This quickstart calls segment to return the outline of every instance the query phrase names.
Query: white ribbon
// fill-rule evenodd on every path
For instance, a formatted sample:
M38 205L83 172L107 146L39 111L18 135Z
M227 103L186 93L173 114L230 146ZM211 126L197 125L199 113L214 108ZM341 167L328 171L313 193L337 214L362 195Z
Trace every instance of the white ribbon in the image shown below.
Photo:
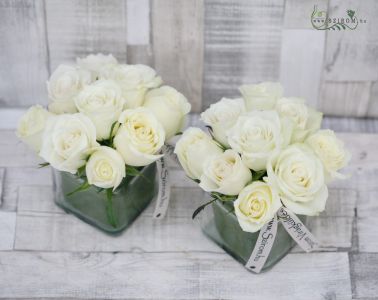
M263 226L258 237L252 253L248 261L245 266L247 268L252 271L259 274L261 270L265 264L273 245L275 238L277 230L278 220L276 214L273 219Z
M154 219L163 219L166 214L168 208L170 197L170 193L171 189L170 185L168 168L166 166L164 156L163 156L156 162L157 166L159 188L156 203L155 209L153 215ZM163 150L163 154L165 154L164 149Z
M282 206L277 212L273 219L262 227L251 255L245 266L248 269L256 273L260 273L269 255L276 237L278 222L281 222L283 226L288 233L294 240L304 251L309 252L320 249L320 245L316 238L312 234L295 214L286 208Z
M277 213L279 220L290 235L296 242L304 251L309 252L316 250L319 250L320 246L318 241L295 214L286 208L282 206Z

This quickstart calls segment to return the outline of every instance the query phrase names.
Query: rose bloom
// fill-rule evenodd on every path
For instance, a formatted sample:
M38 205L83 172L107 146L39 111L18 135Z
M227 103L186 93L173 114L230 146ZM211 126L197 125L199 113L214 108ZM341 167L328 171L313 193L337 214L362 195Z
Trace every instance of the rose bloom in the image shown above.
M277 101L276 109L280 116L287 118L292 121L293 127L293 132L291 140L292 143L299 142L303 142L307 136L316 131L320 128L322 120L322 113L310 108L305 104L305 100L303 98L291 97L281 98Z
M126 168L125 163L121 155L115 150L109 147L105 146L100 146L102 147L95 148L90 156L88 161L86 165L86 174L89 184L97 186L105 189L110 188L116 189L122 181L122 180L126 175Z
M295 213L299 214L312 216L317 215L324 210L328 194L328 190L325 183L323 166L321 161L309 147L303 144L293 144L278 154L270 158L267 167L267 180L271 186L278 190L279 195L285 206Z
M82 90L84 86L92 82L91 74L89 71L72 66L64 65L59 65L57 69L53 73L50 78L47 84L48 95L50 100L49 107L49 111L57 114L68 113L73 113L78 112L74 102L74 97Z
M141 65L130 65L120 64L118 65L110 65L105 68L101 71L100 78L114 80L120 86L122 90L122 94L125 100L125 108L135 108L141 106L143 103L146 92L150 89L159 87L161 85L162 81L160 77L156 76L156 71L149 66Z
M91 149L100 145L96 141L96 131L95 127L89 118L79 112L75 114L63 114L48 119L43 136L43 140L40 152L40 156L57 169L75 174L79 168L84 165Z
M74 100L79 111L89 117L96 127L97 140L101 140L108 139L109 137L112 124L117 121L123 109L124 101L121 89L114 81L108 80L99 80L94 83L85 87L77 96Z
M330 180L334 178L346 178L342 175L338 171L346 166L351 158L351 154L345 149L344 144L341 140L336 137L335 133L331 130L320 130L306 139L306 144L310 146L323 163L324 168L326 172L326 178Z
M269 110L274 109L277 99L281 98L283 94L283 88L281 84L277 82L263 82L259 84L254 84L244 85L240 86L239 89L245 101L246 107L248 111L255 110Z
M123 111L119 118L120 126L114 138L114 146L120 153L127 165L136 166L145 166L159 159L162 155L158 154L165 141L165 133L163 127L153 114L148 109L141 107L135 109L131 109Z
M207 192L217 192L226 195L238 195L241 190L252 180L252 175L250 170L245 166L238 153L233 150L226 150L225 152L209 158L204 164L202 176L200 178L200 182L199 186Z
M199 128L189 127L183 134L177 142L175 148L174 153L176 153L180 162L188 177L199 180L203 173L203 169L205 161L209 158L216 155L223 153L223 151L219 145L208 135Z
M280 119L276 111L252 111L239 117L236 123L228 132L228 140L231 147L240 153L245 164L251 169L255 171L265 170L267 162L270 156L287 146L290 140L292 127L289 123L285 123L285 119Z
M245 108L244 100L240 98L234 99L222 98L221 100L213 104L211 104L209 108L201 114L201 118L204 122L206 124L211 127L212 133L214 137L218 142L227 147L230 147L227 137L227 133L230 128L234 125L239 117L246 111Z
M25 143L35 151L39 153L41 146L43 133L46 125L47 119L54 115L50 113L40 105L36 105L29 108L25 114L23 115L19 121L17 131L17 136Z
M149 109L163 126L166 134L166 139L168 140L181 130L184 124L185 116L190 112L191 106L187 99L183 95L173 88L168 86L164 86L159 88L151 90L146 94L145 100L143 106Z
M277 191L267 183L260 181L254 181L254 182L245 187L240 193L236 201L234 201L234 208L239 224L244 231L253 233L258 231L273 218L277 211L282 206Z

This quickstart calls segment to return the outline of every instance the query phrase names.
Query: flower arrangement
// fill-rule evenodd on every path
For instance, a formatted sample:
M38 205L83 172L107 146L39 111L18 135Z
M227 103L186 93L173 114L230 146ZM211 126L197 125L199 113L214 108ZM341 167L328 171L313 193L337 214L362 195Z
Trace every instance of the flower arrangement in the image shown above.
M170 86L162 86L162 80L151 67L143 65L131 65L121 64L111 55L96 54L77 60L76 65L59 65L47 82L47 87L49 102L47 110L40 105L33 106L20 118L17 135L46 161L42 166L49 165L59 171L74 175L81 180L81 184L67 196L95 187L100 192L104 191L109 201L128 177L142 174L142 168L162 158L162 148L164 143L180 131L184 123L185 116L189 113L191 106L183 95Z
M350 155L332 130L321 130L322 114L306 105L304 99L295 97L283 97L283 89L280 83L265 82L260 84L240 86L242 98L234 99L224 98L213 104L201 114L201 118L208 128L210 135L198 128L188 128L176 144L175 152L188 177L196 181L203 190L210 193L212 199L197 209L193 214L193 218L209 204L213 203L215 219L217 211L226 207L231 213L222 215L223 220L215 220L220 237L230 230L229 236L217 241L224 248L233 248L238 241L229 242L239 229L226 222L226 218L236 217L240 230L250 234L246 239L254 239L256 254L257 248L266 249L268 255L264 233L272 230L272 221L280 220L289 234L300 244L297 236L302 223L295 214L303 216L315 216L324 210L328 195L327 185L331 180L344 177L338 171L347 165ZM255 265L258 259L248 265L258 273L265 264ZM286 225L289 221L298 224L296 233ZM248 258L245 254L240 260L245 263ZM260 240L256 235L260 230ZM308 251L311 247L307 247L302 245Z

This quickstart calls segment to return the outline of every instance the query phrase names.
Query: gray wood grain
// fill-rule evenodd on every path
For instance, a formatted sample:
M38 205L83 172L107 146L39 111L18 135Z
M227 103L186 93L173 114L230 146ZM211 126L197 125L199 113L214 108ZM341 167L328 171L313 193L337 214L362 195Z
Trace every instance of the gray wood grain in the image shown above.
M313 26L312 26L310 17L315 5L317 5L319 10L327 10L329 0L319 0L315 2L311 0L285 0L285 8L284 23L283 25L285 29L309 29L313 30ZM302 48L308 48L307 46Z
M318 31L311 29L292 29L288 30L283 30L282 37L280 75L280 82L284 85L285 95L292 96L302 97L306 99L309 106L317 108L318 104L319 90L321 81L322 67L322 63L324 55L325 35L325 31ZM296 20L293 14L290 18ZM308 19L310 18L306 15Z
M174 87L186 96L192 105L192 111L200 113L201 107L202 78L203 66L203 1L197 0L188 1L182 0L156 0L152 2L152 27L154 60L155 66L158 72L162 77L165 83Z
M367 298L370 299L376 299L378 292L378 267L377 269L378 261L378 253L361 253L357 254L353 254L350 256L351 262L352 285L353 291L353 296L357 299Z
M371 87L370 97L368 107L367 116L372 117L377 117L378 115L378 82L376 81L374 82L372 82Z
M205 40L204 67L203 108L207 108L210 104L219 100L223 97L230 97L240 95L237 89L242 83L253 83L270 80L278 80L279 76L281 37L281 27L283 22L284 8L284 1L279 0L259 1L249 1L235 0L231 1L219 0L210 0L205 2L205 19L204 36Z
M15 236L16 214L15 212L10 212L0 211L0 251L5 250L12 250L14 245Z
M329 115L362 117L367 115L367 112L369 103L371 86L371 82L367 81L350 82L324 81L321 86L321 95L318 107L324 113Z
M358 27L354 30L335 31L331 30L327 31L327 37L325 62L324 71L324 79L330 81L373 81L378 79L377 65L378 57L377 46L378 48L378 28L375 20L378 13L378 2L373 0L361 1L330 0L329 7L329 13L330 17L338 18L347 17L347 10L354 10L359 21ZM361 19L366 21L366 23L361 23Z
M138 298L153 299L269 299L275 298L286 299L351 299L348 258L346 253L292 254L284 258L274 271L254 276L225 254L208 253L80 253L11 252L0 254L3 280L0 281L0 297L54 297L132 299ZM19 281L20 275L26 279Z
M0 50L1 54L0 59L0 107L29 106L38 103L43 104L47 103L46 98L46 90L45 82L48 76L48 55L46 43L46 34L43 1L21 0L15 1L0 1Z
M45 1L46 9L49 54L50 58L50 70L54 70L60 63L74 63L76 58L85 56L91 53L101 52L105 54L111 53L122 62L126 62L127 39L126 20L126 1L122 0L114 0L110 1L98 0L89 1L85 0L69 0L65 1L53 0Z
M36 167L27 167L23 168L6 168L5 178L2 197L3 201L2 208L4 210L9 210L13 211L17 209L18 190L21 186L28 185L44 186L48 185L52 185L52 180L51 171L49 167L39 169Z

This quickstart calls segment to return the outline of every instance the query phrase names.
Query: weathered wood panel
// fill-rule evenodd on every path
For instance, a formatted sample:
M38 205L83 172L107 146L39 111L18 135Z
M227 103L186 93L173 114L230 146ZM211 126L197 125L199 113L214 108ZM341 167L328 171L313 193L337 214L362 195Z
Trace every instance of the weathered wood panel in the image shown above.
M315 2L312 0L285 0L285 8L284 23L283 25L285 29L313 29L310 18L314 8L314 5L317 5L320 10L326 10L328 6L328 0L318 0ZM302 46L303 48L308 49L308 45L304 43Z
M296 30L292 29L290 30L283 30L281 53L280 80L284 87L285 91L285 95L290 96L304 97L307 101L308 105L315 108L317 107L322 69L322 64L324 51L325 35L325 31L307 30L302 29Z
M8 212L0 211L0 250L12 250L14 245L15 233L16 217L16 213L14 212ZM1 274L0 277L1 279Z
M164 80L166 84L171 85L184 94L192 104L192 110L198 112L201 108L202 75L203 69L203 1L199 0L186 1L184 0L157 0L152 2L152 28L154 59L155 67Z
M205 1L205 50L203 108L207 108L212 103L217 101L223 97L230 97L240 95L237 89L242 83L255 83L259 81L278 80L279 76L281 37L281 28L283 21L283 1L278 0L262 1L245 1L235 0L231 1L217 0Z
M328 12L330 16L334 18L348 18L347 10L354 10L359 23L355 30L331 30L327 31L327 37L324 72L324 78L328 81L374 81L378 80L377 64L378 58L378 27L376 23L376 17L378 14L378 2L374 0L358 1L346 0L330 0ZM366 19L366 23L360 22Z
M48 185L52 185L51 169L48 167L41 169L36 168L38 167L27 167L23 168L7 168L5 174L5 178L3 188L3 193L2 197L3 201L2 208L4 210L16 210L17 204L18 193L18 189L22 186L29 185L44 186Z
M116 299L262 299L306 299L310 300L327 299L351 299L348 256L344 253L298 254L288 255L275 267L275 271L254 276L246 271L242 266L224 254L206 253L55 253L33 252L12 252L8 253L0 253L2 276L0 283L0 297L25 297L29 298L44 297L88 298L95 299L111 298ZM237 284L237 288L231 288L230 279Z
M353 254L350 256L351 260L351 276L352 280L353 296L357 299L376 299L378 292L378 267L377 269L378 262L378 253L363 253L359 254Z
M0 1L0 66L0 107L26 106L38 103L43 104L47 103L46 99L45 82L48 76L48 54L46 44L46 38L45 23L43 1L21 0L14 1Z
M321 96L319 99L319 103L318 108L327 115L349 116L362 117L367 115L368 106L370 97L371 82L367 81L355 82L345 82L327 81L322 83L321 90Z
M323 120L322 127L325 128L331 129L337 132L365 133L378 133L378 119L363 119L359 118L341 117L324 117Z
M378 82L376 81L377 82L372 82L371 87L370 97L368 106L367 115L367 116L372 117L377 117L378 115Z
M284 1L280 0L258 1L249 1L235 0L231 1L219 0L210 0L205 2L205 30L204 35L205 39L204 68L203 108L207 108L212 103L216 102L222 97L229 97L240 95L237 89L242 83L255 83L260 81L275 80L279 78L281 35L284 11Z
M48 43L50 58L50 69L53 70L61 63L73 63L77 57L81 57L93 53L101 52L106 54L111 53L122 62L126 61L127 38L126 21L126 1L122 0L104 1L106 0L68 0L64 1L54 0L45 1L47 21Z

